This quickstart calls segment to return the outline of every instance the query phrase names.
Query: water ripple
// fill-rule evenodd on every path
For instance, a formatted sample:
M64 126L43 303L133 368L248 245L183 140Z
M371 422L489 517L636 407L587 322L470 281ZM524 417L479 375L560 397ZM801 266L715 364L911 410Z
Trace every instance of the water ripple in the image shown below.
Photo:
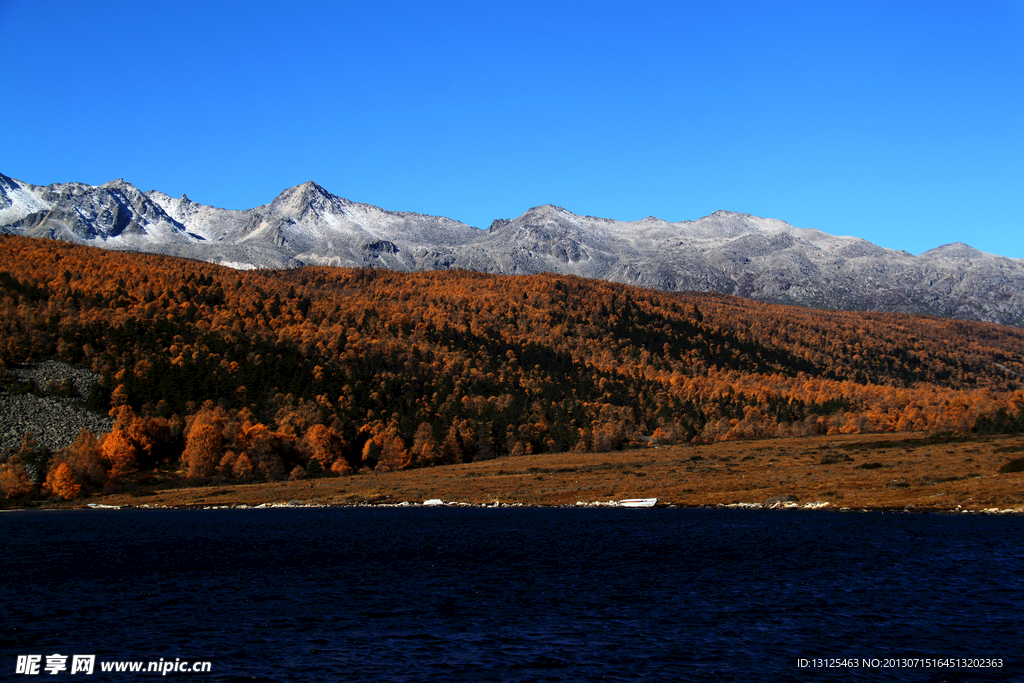
M1019 650L1022 526L1016 519L959 516L790 514L745 511L653 510L625 515L619 510L344 509L239 511L123 511L117 515L11 513L0 519L6 561L0 566L0 609L5 616L0 666L13 666L14 655L58 651L94 653L102 660L204 659L214 662L208 681L634 681L640 678L680 681L923 681L1023 680ZM800 657L1001 657L1013 667L998 671L846 671L797 669Z

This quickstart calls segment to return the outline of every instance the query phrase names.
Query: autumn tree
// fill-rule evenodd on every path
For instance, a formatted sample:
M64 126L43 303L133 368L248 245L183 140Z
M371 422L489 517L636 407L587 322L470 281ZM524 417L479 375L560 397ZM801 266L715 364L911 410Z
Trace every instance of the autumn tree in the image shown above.
M426 466L433 465L437 460L440 455L439 448L433 433L433 429L429 423L423 422L418 426L413 438L413 445L410 453L412 462L421 466Z
M401 437L397 422L392 421L387 428L377 434L373 439L378 443L380 451L377 467L385 471L396 471L408 468L412 463L412 454Z
M440 449L441 462L445 464L450 464L462 461L463 452L459 436L459 430L456 425L452 425L448 430L441 444Z
M47 476L43 489L46 492L66 500L70 500L77 497L81 492L82 488L72 468L65 462L60 462L57 466L51 469Z
M127 437L123 429L115 427L113 431L106 435L101 444L100 449L101 456L109 465L108 475L113 478L137 472L136 449Z
M191 429L187 438L186 447L182 455L182 462L186 469L186 473L189 478L201 478L213 476L221 459L222 440L220 431L213 425L208 423L200 423Z
M246 452L241 452L233 462L231 468L231 475L236 479L244 481L251 480L254 476L256 471L251 460Z
M334 430L322 424L316 424L309 428L304 435L303 440L312 460L317 462L322 471L331 470L334 464L341 458L344 442L341 436Z
M0 466L0 492L6 499L11 500L21 499L29 497L34 492L34 486L20 457L16 455Z
M375 439L371 438L366 441L362 450L361 459L362 465L370 469L374 469L380 460L381 450Z
M103 457L100 443L95 434L82 428L72 444L56 453L56 459L68 464L78 481L88 488L98 488L107 480L107 474L103 465Z
M267 426L261 423L254 424L248 423L242 427L239 437L239 447L243 449L239 459L243 456L250 462L254 475L269 481L284 479L286 472L285 466L278 452L280 442L280 436L271 431Z

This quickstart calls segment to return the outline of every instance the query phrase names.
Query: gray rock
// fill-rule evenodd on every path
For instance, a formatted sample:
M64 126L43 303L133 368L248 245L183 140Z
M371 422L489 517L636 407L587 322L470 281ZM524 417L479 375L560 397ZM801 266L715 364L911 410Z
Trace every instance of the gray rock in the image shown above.
M789 494L770 496L765 502L764 506L767 508L779 507L787 503L796 503L800 501L795 495Z
M52 452L73 443L82 429L98 434L111 431L113 422L108 416L85 410L79 397L86 397L99 378L87 370L55 361L47 361L30 367L8 369L7 372L21 380L32 380L38 388L44 391L55 391L66 379L71 382L78 397L38 396L30 393L14 395L0 390L0 452L20 447L25 434L32 433L39 447Z

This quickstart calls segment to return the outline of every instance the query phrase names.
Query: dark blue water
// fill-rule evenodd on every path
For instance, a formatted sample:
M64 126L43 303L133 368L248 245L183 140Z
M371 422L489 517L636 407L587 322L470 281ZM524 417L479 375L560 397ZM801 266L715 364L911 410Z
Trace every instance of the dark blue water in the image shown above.
M181 511L16 512L0 514L0 624L0 680L152 680L155 674L15 676L17 654L97 654L97 660L210 660L212 672L168 677L200 681L923 681L1024 681L1024 519L1000 517L715 510L362 508ZM1002 658L1003 668L799 668L799 659Z

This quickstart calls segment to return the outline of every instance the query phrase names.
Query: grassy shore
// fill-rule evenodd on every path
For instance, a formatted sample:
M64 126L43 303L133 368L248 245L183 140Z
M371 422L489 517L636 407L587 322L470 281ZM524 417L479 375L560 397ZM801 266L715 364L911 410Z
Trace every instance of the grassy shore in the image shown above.
M62 503L58 507L80 507L89 503L111 505L193 507L297 503L321 505L420 503L428 499L477 504L501 503L549 506L656 496L660 504L695 506L765 502L772 496L794 496L800 504L827 503L829 508L945 510L1024 510L1024 473L999 473L1002 465L1024 456L1024 436L958 436L903 433L809 437L639 449L618 452L544 454L398 472L365 472L350 476L245 485L235 484L174 488L169 481L123 493L98 496Z

